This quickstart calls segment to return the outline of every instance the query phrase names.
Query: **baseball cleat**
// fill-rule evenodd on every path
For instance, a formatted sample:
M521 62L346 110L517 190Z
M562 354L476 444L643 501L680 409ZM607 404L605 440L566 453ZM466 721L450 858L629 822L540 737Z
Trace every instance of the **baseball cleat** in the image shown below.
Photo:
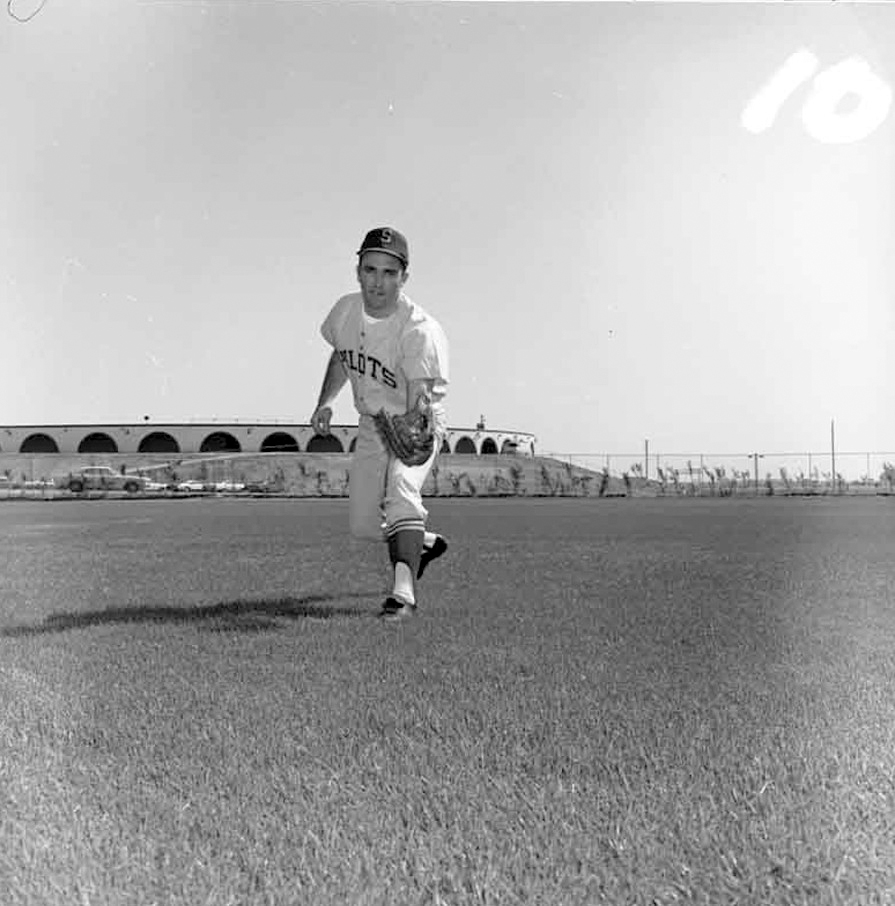
M421 556L417 574L417 579L421 578L426 568L431 561L437 559L445 553L448 547L446 540L441 535L437 535L434 543L431 548L424 548Z
M391 623L404 621L414 616L417 609L416 604L406 603L393 597L388 597L384 603L379 616L383 621Z

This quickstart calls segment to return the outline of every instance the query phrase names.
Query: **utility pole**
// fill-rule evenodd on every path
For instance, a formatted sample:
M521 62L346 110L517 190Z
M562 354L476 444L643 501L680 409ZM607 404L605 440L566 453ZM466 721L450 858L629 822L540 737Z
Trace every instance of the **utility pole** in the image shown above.
M759 479L758 476L758 459L762 457L756 452L751 455L754 461L754 473L755 495L758 496Z
M836 457L835 456L835 430L834 421L832 418L830 427L831 435L831 457L832 479L833 494L837 493Z

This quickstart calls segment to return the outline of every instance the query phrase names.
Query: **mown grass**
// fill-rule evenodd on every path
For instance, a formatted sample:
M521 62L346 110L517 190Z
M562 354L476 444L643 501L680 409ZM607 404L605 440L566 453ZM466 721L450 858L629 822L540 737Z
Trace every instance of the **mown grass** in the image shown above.
M420 620L396 629L374 620L387 578L382 551L347 542L343 501L187 501L16 503L0 513L0 535L9 566L0 575L0 887L7 904L590 904L838 904L895 902L895 632L889 563L895 532L886 500L786 501L432 501L433 521L451 537L450 554L426 573Z

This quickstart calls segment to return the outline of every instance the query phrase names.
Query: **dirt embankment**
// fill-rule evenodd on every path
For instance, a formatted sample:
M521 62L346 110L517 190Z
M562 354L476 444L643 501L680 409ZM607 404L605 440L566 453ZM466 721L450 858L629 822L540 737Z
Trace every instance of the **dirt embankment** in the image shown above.
M157 483L173 489L184 481L199 482L211 489L222 483L245 485L249 492L297 496L346 496L348 492L350 454L269 453L265 454L207 454L178 457L155 455L100 454L85 456L0 456L0 475L6 474L11 487L64 485L69 475L85 465L107 465L118 471L143 473ZM441 454L422 489L425 496L605 496L625 494L627 489L621 479L545 457L456 455Z

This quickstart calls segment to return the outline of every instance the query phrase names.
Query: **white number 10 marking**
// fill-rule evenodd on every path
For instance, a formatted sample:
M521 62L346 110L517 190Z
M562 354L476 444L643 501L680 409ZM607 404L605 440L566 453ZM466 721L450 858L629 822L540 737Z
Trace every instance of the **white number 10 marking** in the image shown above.
M801 117L804 128L815 139L824 143L847 143L862 140L880 126L888 114L892 101L892 90L886 82L871 72L867 63L859 57L851 57L819 73L813 80L813 88L802 108ZM800 50L794 53L750 101L741 115L741 125L755 135L770 128L783 104L797 88L813 76L819 67L819 61L810 51ZM837 113L837 107L847 95L855 95L859 100L858 107L843 113Z

